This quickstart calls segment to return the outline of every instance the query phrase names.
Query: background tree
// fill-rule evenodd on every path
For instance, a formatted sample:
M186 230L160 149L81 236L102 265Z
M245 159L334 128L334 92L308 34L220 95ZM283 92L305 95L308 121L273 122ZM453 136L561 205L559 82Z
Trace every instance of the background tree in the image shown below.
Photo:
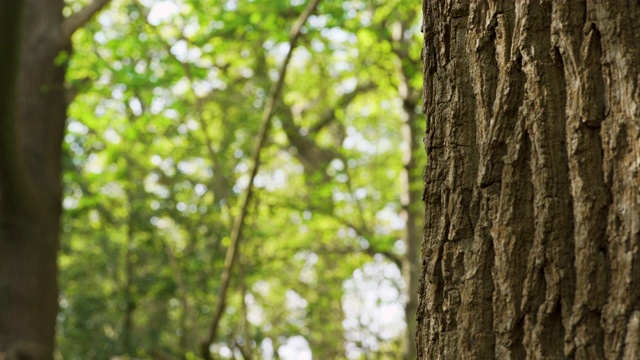
M71 35L108 1L98 0L67 18L63 17L64 1L42 1L2 1L0 9L2 16L2 32L0 46L3 53L2 74L3 85L0 124L2 159L0 163L0 265L0 349L11 357L29 359L51 359L53 350L55 323L58 309L57 258L61 205L61 145L65 126L67 101L64 84L66 66L71 49Z
M637 81L640 70L640 7L637 3L597 1L483 1L447 3L424 0L424 108L427 118L426 146L429 158L426 174L426 233L423 245L423 276L418 313L419 359L561 359L632 359L640 356L640 247L640 135Z

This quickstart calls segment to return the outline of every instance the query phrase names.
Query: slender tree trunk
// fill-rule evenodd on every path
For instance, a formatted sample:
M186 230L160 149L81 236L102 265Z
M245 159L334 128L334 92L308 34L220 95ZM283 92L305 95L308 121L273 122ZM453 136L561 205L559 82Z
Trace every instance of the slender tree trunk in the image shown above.
M182 306L182 311L180 317L180 326L183 331L182 335L180 337L180 349L182 354L181 358L185 359L188 351L191 350L192 342L192 331L195 327L195 321L192 314L191 305L189 301L189 290L186 282L185 277L175 252L172 247L172 245L167 242L165 245L165 250L171 266Z
M122 335L122 350L124 355L130 355L134 350L132 344L132 340L134 328L133 320L136 307L136 294L134 293L135 279L135 265L134 261L135 235L135 229L134 225L135 219L135 215L134 210L136 205L134 197L130 191L127 196L129 204L130 210L129 218L127 224L127 236L125 246L124 263L125 267L124 280L124 296L125 306ZM132 171L129 160L127 162L129 171Z
M429 158L426 175L426 208L417 338L419 359L640 359L640 51L640 6L637 2L524 0L516 1L454 1L424 0L424 109L427 116L426 146Z
M420 246L422 238L422 220L423 210L420 206L421 192L419 187L422 182L422 173L414 155L415 151L420 147L416 137L419 132L415 105L410 110L405 108L402 130L405 147L403 179L403 190L401 199L403 208L402 215L406 223L404 238L406 248L405 254L402 258L402 271L405 284L405 294L406 298L405 311L405 319L407 326L407 334L403 348L403 359L412 360L416 359L416 349L414 340L416 331L416 314L418 299L418 293L420 273Z
M0 36L2 95L7 94L11 96L2 99L0 115L0 339L0 357L6 356L10 359L52 359L56 318L58 309L57 256L61 208L61 144L65 127L66 109L64 82L67 59L70 51L70 35L105 4L107 0L96 1L77 14L66 19L62 15L64 2L60 0L37 0L13 1L1 0L0 5L0 28L4 31ZM22 32L16 32L17 24L21 24ZM24 11L17 11L24 4Z
M405 319L407 326L407 335L404 340L403 347L403 360L414 360L416 356L415 336L416 332L416 314L418 302L418 294L420 274L420 247L422 239L423 222L422 217L424 213L420 203L422 192L421 188L423 167L418 160L417 153L421 147L420 124L417 114L415 110L419 96L412 91L409 82L407 70L402 68L400 72L401 78L399 93L403 103L402 124L403 152L402 192L401 196L402 216L406 223L403 238L406 247L404 255L401 260L403 277L405 284ZM403 57L399 58L404 61Z

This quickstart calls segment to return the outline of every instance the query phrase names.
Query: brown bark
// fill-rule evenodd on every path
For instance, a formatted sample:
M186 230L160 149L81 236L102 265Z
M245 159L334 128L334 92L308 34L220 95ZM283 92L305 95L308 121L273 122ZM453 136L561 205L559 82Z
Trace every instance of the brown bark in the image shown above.
M0 355L6 355L10 359L53 359L54 331L58 307L57 266L56 262L61 204L61 144L65 126L66 110L64 83L66 63L61 56L70 52L70 35L77 28L69 27L65 37L61 30L64 22L62 14L64 2L60 0L27 0L22 15L6 9L23 2L3 1L0 13L4 31L6 15L13 15L12 23L20 22L22 26L18 44L13 45L16 51L5 53L5 39L17 34L14 29L0 35L3 58L8 54L19 54L20 62L12 69L18 80L5 82L3 70L3 90L14 96L4 100L13 111L0 115L0 150L0 244Z
M11 125L15 127L15 153L5 154L1 156L11 156L15 167L2 170L2 178L16 178L20 180L13 189L2 189L2 201L0 245L0 348L13 357L29 359L52 359L57 302L56 256L58 245L61 188L60 177L61 142L66 113L63 87L64 68L55 65L54 60L63 46L55 31L62 21L62 2L48 1L32 6L31 2L27 2L24 15L24 29L21 39L21 59L16 87L16 112ZM7 205L8 198L18 199L13 204Z
M25 169L17 159L19 154L17 140L17 129L15 120L16 112L16 86L20 54L20 44L23 25L20 20L23 15L24 1L1 0L0 5L0 53L5 54L0 60L0 80L2 84L0 88L0 204L4 208L9 209L15 207L20 201L19 197L21 193L17 191L24 176Z
M635 359L640 353L640 93L637 86L640 73L640 4L620 1L456 1L424 0L424 109L427 116L426 148L429 158L425 179L426 208L417 338L419 359Z

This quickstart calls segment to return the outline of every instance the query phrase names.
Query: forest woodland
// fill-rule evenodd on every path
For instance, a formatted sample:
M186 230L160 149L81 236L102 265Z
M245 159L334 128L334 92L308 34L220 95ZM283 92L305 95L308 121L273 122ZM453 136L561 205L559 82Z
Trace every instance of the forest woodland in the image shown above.
M423 213L422 192L424 119L421 115L420 4L401 1L271 0L0 0L0 208L0 359L412 359L416 357L414 337Z
M454 1L424 0L424 109L427 119L426 213L417 338L420 359L640 359L640 106L640 4L636 1Z
M632 1L453 0L193 0L0 0L0 337L0 359L483 359L639 359L640 353L640 4Z

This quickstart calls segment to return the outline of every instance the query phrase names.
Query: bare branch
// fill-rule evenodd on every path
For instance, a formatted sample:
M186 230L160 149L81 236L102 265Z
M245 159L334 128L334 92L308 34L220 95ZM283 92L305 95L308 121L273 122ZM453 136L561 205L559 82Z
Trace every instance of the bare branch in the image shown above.
M262 115L260 132L252 154L253 163L250 172L250 177L248 185L240 202L240 211L232 229L229 246L227 250L222 277L222 282L218 296L218 302L207 338L201 345L201 353L205 360L212 359L209 349L216 337L220 321L226 306L226 297L231 278L231 272L236 259L243 228L253 191L253 183L260 166L261 151L265 144L275 110L280 101L280 97L284 86L288 66L300 35L302 27L321 0L311 0L292 28L289 37L289 50L281 66L278 80L273 84Z
M110 1L108 0L94 0L93 2L81 9L81 10L65 19L61 25L61 34L63 39L68 41L76 30L77 30L83 26L98 12Z
M373 82L367 81L366 82L360 83L357 86L353 91L342 96L338 101L335 106L327 109L322 115L320 119L316 124L312 125L308 132L314 133L320 130L332 122L336 119L336 109L343 109L347 107L359 94L375 89L376 86Z
M297 206L297 204L289 202L282 205L274 204L271 206L283 206L284 208L299 211L308 210L326 216L355 231L357 235L363 237L369 241L369 247L365 249L347 246L340 249L336 248L335 251L341 253L350 253L359 252L367 254L373 258L377 253L382 255L395 264L401 269L402 263L400 256L389 250L382 249L370 240L374 237L374 233L366 227L363 227L337 215L331 210L325 209L318 207L308 206L304 208ZM281 249L284 251L288 251L293 249ZM316 252L317 248L312 250ZM297 251L294 247L293 251Z

